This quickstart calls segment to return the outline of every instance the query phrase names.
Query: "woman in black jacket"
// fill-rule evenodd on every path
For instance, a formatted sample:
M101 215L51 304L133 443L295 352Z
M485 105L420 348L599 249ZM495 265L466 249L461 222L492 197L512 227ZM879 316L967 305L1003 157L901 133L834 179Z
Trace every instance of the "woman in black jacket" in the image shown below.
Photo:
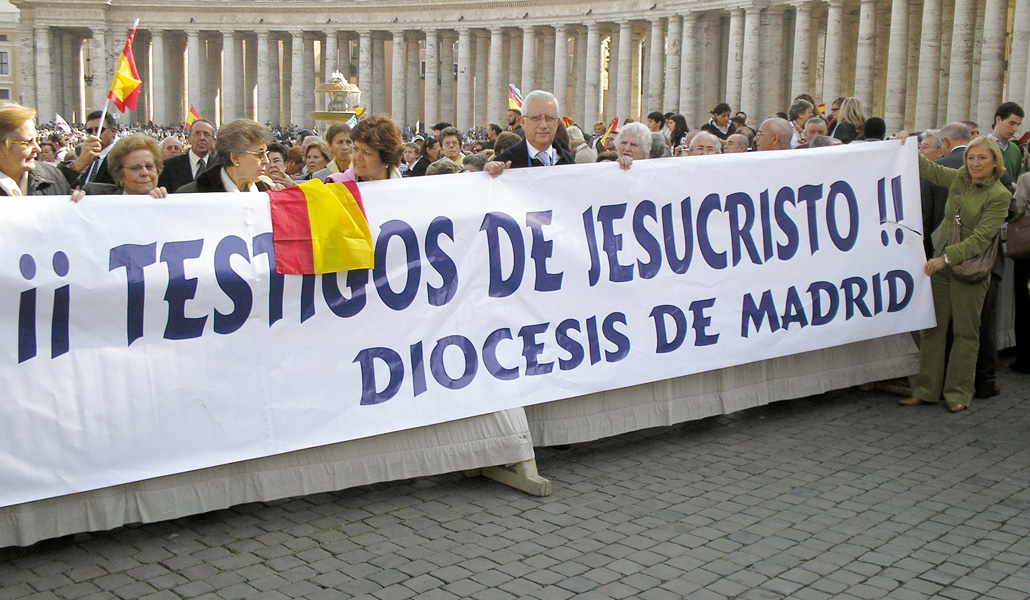
M269 166L268 145L274 141L268 128L250 119L237 119L221 127L218 131L213 164L197 177L195 181L179 188L175 193L242 192L256 192L270 190L271 186L262 180Z

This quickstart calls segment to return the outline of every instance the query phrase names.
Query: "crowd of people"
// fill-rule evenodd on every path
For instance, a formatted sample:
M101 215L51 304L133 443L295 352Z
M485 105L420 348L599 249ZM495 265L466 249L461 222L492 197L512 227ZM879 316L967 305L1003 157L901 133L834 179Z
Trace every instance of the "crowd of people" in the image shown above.
M188 127L131 126L120 131L111 114L90 113L84 126L64 131L49 126L36 129L35 110L12 103L0 105L0 195L67 195L76 202L89 195L132 194L160 198L172 193L240 192L284 189L310 179L359 182L481 171L498 178L508 169L613 161L628 171L635 161L673 157L802 149L885 140L887 133L883 118L868 116L858 98L836 98L824 116L811 96L800 94L785 111L763 119L755 129L746 116L722 102L713 108L709 121L692 130L683 115L654 111L642 122L627 122L617 130L601 120L585 128L563 117L555 95L538 89L526 95L521 109L508 110L506 123L464 133L444 121L421 133L398 125L387 115L369 115L353 127L335 122L320 136L313 130L266 125L240 118L216 128L209 120L197 119ZM1014 102L999 106L989 132L982 135L976 122L958 122L918 133L926 263L923 271L930 277L938 326L922 333L920 370L911 397L900 402L907 406L938 403L942 398L951 412L966 410L972 398L997 396L997 312L1004 257L1000 253L991 275L974 281L959 278L952 267L984 253L1008 220L1030 216L1030 165L1025 147L1015 138L1025 114ZM1009 368L1030 375L1030 261L1015 260L1016 358ZM909 132L898 132L904 144Z

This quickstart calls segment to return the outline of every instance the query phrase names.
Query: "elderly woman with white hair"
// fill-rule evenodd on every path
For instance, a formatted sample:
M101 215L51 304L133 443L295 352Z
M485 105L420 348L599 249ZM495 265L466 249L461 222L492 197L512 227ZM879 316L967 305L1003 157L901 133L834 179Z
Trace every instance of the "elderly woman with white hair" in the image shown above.
M621 128L615 140L616 152L618 156L617 162L623 170L629 170L634 160L642 160L648 158L651 150L652 140L650 130L642 123L634 122L626 125Z
M597 154L586 142L584 134L578 126L571 126L566 129L569 138L571 153L574 155L576 164L586 164L596 162Z

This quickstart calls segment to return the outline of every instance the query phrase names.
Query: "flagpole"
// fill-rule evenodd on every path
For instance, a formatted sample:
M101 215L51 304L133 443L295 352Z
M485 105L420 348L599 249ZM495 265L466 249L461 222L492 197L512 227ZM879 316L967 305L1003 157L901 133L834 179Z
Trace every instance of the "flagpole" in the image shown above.
M98 137L99 137L103 130L110 103L110 91L105 100L105 104L101 115L97 133ZM136 18L130 30L130 35L137 29L140 19ZM112 81L109 90L114 87L115 82L117 78L117 70L115 74L112 78Z

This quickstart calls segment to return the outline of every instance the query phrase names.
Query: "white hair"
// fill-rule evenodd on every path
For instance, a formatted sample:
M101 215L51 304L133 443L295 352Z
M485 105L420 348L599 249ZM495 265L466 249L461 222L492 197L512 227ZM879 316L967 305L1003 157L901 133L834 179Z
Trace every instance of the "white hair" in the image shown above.
M552 93L542 90L533 90L523 98L523 109L534 101L543 100L553 103L557 117L560 113L560 105L556 97Z
M693 151L696 147L697 143L706 136L708 138L714 140L716 148L720 154L722 151L722 141L716 136L706 131L702 131L692 138L689 144L689 151Z
M570 126L566 130L570 140L570 144L574 147L573 148L581 144L586 143L584 135L581 130L578 126Z
M624 136L629 135L637 138L643 150L643 154L646 158L650 155L651 145L652 145L651 132L644 123L634 122L625 125L621 128L615 140L615 146L617 147Z

